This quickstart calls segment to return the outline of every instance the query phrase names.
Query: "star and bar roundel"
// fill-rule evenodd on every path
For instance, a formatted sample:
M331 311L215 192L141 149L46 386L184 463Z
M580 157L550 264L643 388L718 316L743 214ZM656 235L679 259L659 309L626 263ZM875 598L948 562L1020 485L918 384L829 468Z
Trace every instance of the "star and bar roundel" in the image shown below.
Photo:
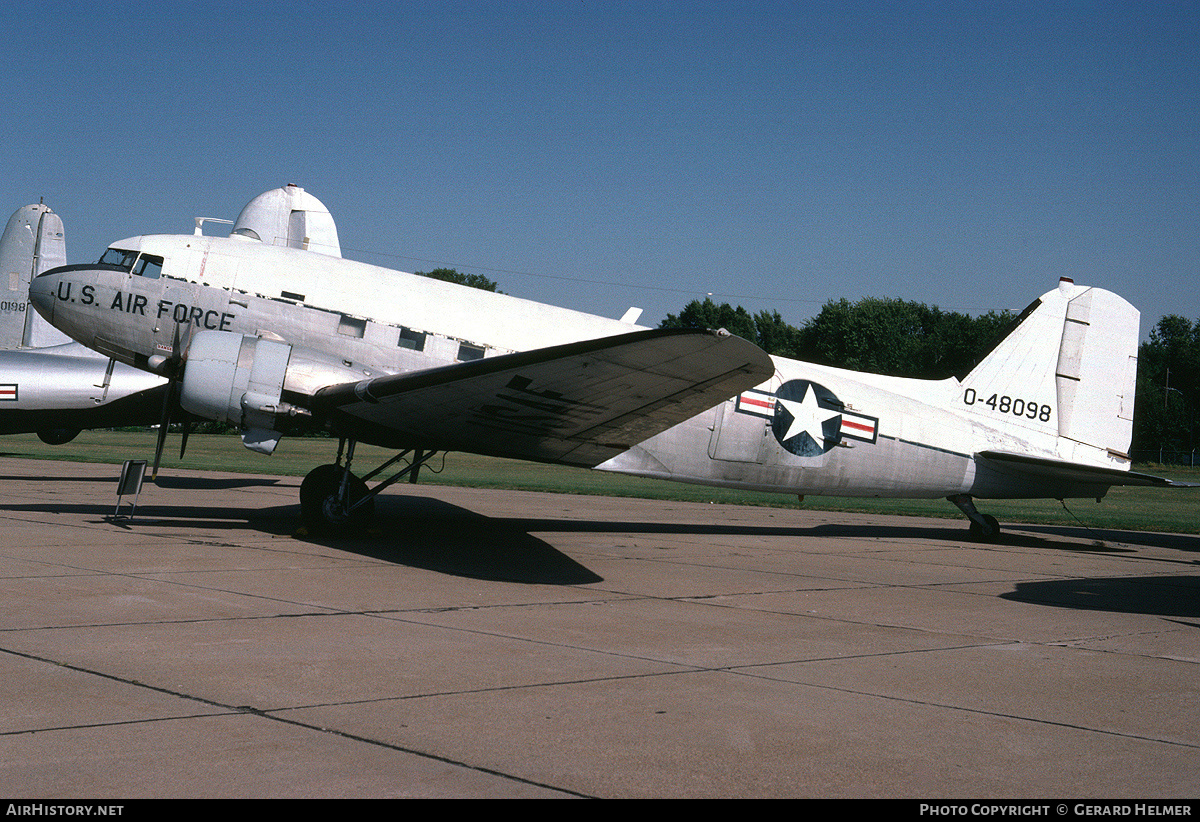
M806 380L797 379L784 382L774 394L754 389L742 393L737 399L736 411L769 419L774 436L784 449L797 456L809 457L824 455L844 439L875 443L878 432L878 419L847 410L834 393L822 385Z

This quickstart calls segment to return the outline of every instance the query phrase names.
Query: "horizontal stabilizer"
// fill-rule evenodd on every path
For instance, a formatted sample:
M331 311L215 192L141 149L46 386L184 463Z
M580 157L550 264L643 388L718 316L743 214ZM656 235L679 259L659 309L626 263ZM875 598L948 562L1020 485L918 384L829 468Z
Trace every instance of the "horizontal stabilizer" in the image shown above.
M1176 482L1166 478L1119 469L1081 464L998 451L983 451L975 455L976 461L1002 471L1022 473L1038 480L1049 480L1058 482L1113 486L1141 486L1171 488L1200 487L1200 484Z
M756 346L726 332L683 329L643 331L466 362L425 371L387 376L323 388L314 395L314 411L331 413L339 431L366 441L392 447L458 451L591 467L771 377L775 369L768 355Z

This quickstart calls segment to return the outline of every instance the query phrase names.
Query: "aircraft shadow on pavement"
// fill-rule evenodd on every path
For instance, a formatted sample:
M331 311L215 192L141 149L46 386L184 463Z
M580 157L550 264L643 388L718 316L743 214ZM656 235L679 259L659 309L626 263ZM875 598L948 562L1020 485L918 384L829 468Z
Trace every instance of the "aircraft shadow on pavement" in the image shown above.
M32 482L61 483L78 483L82 482L116 484L119 476L115 473L111 476L60 476L27 474L15 475L0 475L0 482L13 482L25 484Z
M750 536L773 536L798 539L825 538L911 540L926 540L960 543L967 547L988 545L1096 552L1133 553L1132 545L1153 546L1200 553L1200 536L1111 530L1093 530L1071 526L1037 526L1015 525L1004 531L995 542L983 544L972 541L967 527L954 520L946 520L944 525L918 521L912 524L878 523L829 523L812 526L802 525L755 525L634 521L511 518L504 520L527 531L606 532Z
M279 480L275 478L244 475L236 475L225 477L164 477L160 476L157 481L151 481L148 476L144 482L145 486L154 485L169 489L198 490L218 490L275 485ZM87 482L117 485L120 477L115 473L111 476L0 475L0 483L11 482L27 483L32 482L63 483L74 483Z
M1200 618L1200 576L1173 576L1120 577L1053 580L1017 583L1016 590L1000 597L1008 600L1063 608L1140 614L1165 617ZM1187 623L1199 628L1200 624Z
M1 506L4 510L77 515L104 522L118 530L132 533L145 529L201 529L210 532L247 530L283 537L294 537L313 543L391 563L466 577L537 584L579 585L600 582L602 578L546 542L504 519L493 519L446 502L420 497L378 497L376 525L368 531L328 536L303 534L299 505L267 506L198 506L155 503L139 505L129 518L129 504L121 506L122 516L114 517L115 504L52 501Z
M376 526L366 533L326 536L302 536L306 541L388 562L467 577L539 584L591 584L603 579L535 534L588 533L777 537L802 546L806 539L834 538L950 542L973 548L965 526L954 520L936 521L799 524L756 524L488 516L432 497L389 495L377 497ZM203 506L159 503L139 505L133 519L112 519L115 504L51 501L4 506L7 510L78 514L111 521L113 527L130 530L151 526L233 531L246 528L278 536L300 536L301 519L298 504L261 507L250 500L246 506ZM1118 579L1026 583L1008 598L1066 607L1088 607L1154 613L1157 606L1170 609L1163 615L1188 616L1200 614L1200 606L1190 608L1187 597L1200 603L1192 578L1183 576L1184 598L1167 597L1148 583L1167 584L1176 577L1149 577L1145 585ZM993 546L1090 552L1136 553L1135 544L1195 553L1200 550L1200 536L1089 529L1080 527L1012 525ZM251 477L175 477L170 480L171 488L204 490L275 484L274 479ZM1164 560L1193 566L1195 559Z
M272 486L277 484L280 480L269 477L236 476L220 477L189 477L175 476L165 477L161 476L154 482L147 478L145 483L168 489L203 490L219 490L251 487Z
M381 560L457 576L524 583L577 585L601 582L602 578L546 542L532 535L517 522L489 517L447 502L425 497L377 497L375 524L367 533L333 537L310 536L310 541Z
M1180 534L1073 526L1013 525L1012 529L1028 533L1043 534L1052 537L1086 540L1090 544L1056 543L1060 547L1073 550L1091 550L1095 551L1114 550L1110 543L1117 543L1150 547L1158 547L1185 552L1200 553L1200 535Z

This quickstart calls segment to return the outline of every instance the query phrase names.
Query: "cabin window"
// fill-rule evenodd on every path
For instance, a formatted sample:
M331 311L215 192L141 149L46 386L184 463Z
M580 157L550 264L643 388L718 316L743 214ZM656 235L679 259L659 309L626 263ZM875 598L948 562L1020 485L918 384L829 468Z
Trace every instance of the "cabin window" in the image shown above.
M461 343L459 349L457 359L460 361L467 361L479 359L484 357L484 348L466 343Z
M402 327L399 333L398 346L417 351L423 351L425 345L426 337L425 333Z
M338 327L338 333L351 337L362 338L365 336L365 332L367 320L341 315Z

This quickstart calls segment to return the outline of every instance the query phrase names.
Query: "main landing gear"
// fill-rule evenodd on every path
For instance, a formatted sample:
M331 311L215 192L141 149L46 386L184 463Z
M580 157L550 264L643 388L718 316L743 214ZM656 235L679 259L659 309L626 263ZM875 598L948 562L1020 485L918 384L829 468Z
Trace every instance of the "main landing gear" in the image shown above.
M308 532L329 534L366 528L374 517L374 499L382 490L406 477L411 484L416 482L420 468L435 455L436 451L405 450L361 478L355 476L350 469L354 454L356 441L343 438L340 442L336 462L316 467L303 480L300 490L301 515ZM405 458L410 459L406 466L373 488L368 488L366 482ZM345 451L345 465L341 463Z
M970 534L972 539L977 542L995 542L1000 536L1000 525L994 516L981 514L975 507L972 497L968 494L956 494L946 498L953 503L970 519Z

